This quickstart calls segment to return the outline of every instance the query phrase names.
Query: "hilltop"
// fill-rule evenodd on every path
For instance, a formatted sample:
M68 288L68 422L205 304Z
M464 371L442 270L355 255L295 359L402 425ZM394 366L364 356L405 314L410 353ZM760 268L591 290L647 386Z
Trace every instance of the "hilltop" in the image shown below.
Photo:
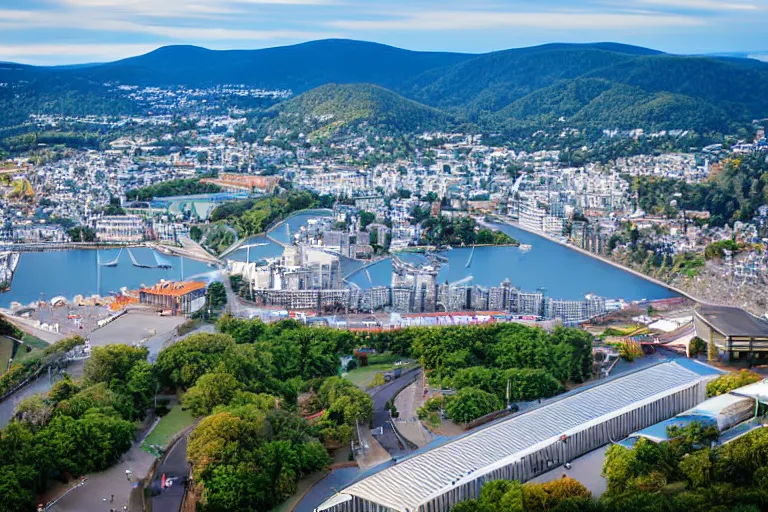
M270 90L289 90L294 97L267 114L271 126L284 122L287 128L297 128L296 117L318 119L331 114L348 127L351 121L405 131L453 121L471 122L483 131L513 130L523 127L556 127L564 121L569 127L670 129L679 128L722 132L768 114L768 64L756 60L730 57L674 56L650 49L614 43L574 44L552 44L480 54L417 52L374 43L345 40L326 40L259 50L217 51L188 46L165 47L144 55L109 63L67 67L39 67L8 64L0 65L0 81L15 85L0 94L0 105L8 111L4 124L13 124L35 112L62 113L126 113L135 108L120 95L104 93L104 84L202 88L233 83ZM267 109L271 104L258 104L258 109ZM387 114L387 108L397 108L395 113ZM366 87L339 87L354 84Z
M273 115L272 124L310 134L326 133L368 126L394 132L416 132L444 127L453 121L450 116L439 110L405 98L391 91L375 85L365 84L328 84L309 91L273 107L267 114Z

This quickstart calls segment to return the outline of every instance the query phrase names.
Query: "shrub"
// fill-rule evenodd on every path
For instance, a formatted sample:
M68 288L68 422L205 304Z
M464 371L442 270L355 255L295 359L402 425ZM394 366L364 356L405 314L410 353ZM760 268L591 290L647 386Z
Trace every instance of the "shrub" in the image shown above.
M759 381L763 378L756 373L745 370L723 375L708 383L707 388L707 393L708 397L713 397L728 393L733 390Z

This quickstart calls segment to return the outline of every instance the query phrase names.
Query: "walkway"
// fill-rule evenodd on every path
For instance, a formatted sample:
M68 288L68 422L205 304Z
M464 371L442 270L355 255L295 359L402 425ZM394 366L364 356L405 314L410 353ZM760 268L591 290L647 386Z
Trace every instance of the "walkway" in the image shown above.
M421 369L418 368L405 373L400 377L385 385L368 391L373 400L374 410L374 418L373 423L374 429L381 428L382 434L373 436L392 457L400 458L414 451L403 442L395 431L390 421L390 413L386 406L387 402L391 401L396 394L402 389L415 380L421 378Z
M176 512L180 510L190 472L190 465L186 457L188 434L191 429L186 433L169 450L158 465L152 481L148 487L152 495L151 502L151 511ZM161 489L161 481L163 474L168 479L172 479L173 484L165 489Z
M125 505L132 512L141 512L143 508L140 503L136 503L136 499L130 502L131 496L140 485L136 482L146 475L154 461L154 457L141 449L141 441L136 441L132 447L122 458L121 462L103 472L88 476L86 483L65 496L48 510L52 512L107 512L111 507L121 511ZM131 472L131 478L127 478L127 470ZM59 488L59 493L64 490ZM164 509L155 509L159 511Z

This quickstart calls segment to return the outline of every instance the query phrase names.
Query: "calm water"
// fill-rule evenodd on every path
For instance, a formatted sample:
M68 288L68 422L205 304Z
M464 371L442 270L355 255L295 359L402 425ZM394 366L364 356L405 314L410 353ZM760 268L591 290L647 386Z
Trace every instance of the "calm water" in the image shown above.
M88 295L99 293L98 283L97 250L71 250L36 253L22 253L10 291L0 295L0 306L7 307L14 301L27 304L40 299L43 292L48 300L56 296L63 296L70 300L77 294ZM122 286L134 290L142 285L153 285L162 279L171 280L178 280L182 278L182 267L181 258L163 255L161 257L173 266L169 269L147 268L134 267L128 254L124 249L116 267L101 267L101 295L119 291ZM199 276L213 270L203 263L185 258L183 264L184 278ZM150 265L156 263L151 250L146 248L131 249L139 263ZM98 251L101 263L115 260L120 250L109 250Z
M273 242L266 238L266 236L261 235L248 239L244 245L260 245L257 247L251 247L249 251L246 249L239 249L227 257L236 261L246 261L249 257L251 261L257 261L266 258L273 258L281 256L283 252L283 247L279 244ZM292 236L289 235L285 225L289 226L291 235L296 233L301 227L306 226L311 219L326 217L330 216L330 212L319 210L313 212L303 213L292 217L269 232L270 236L279 241L286 244L291 243Z
M440 282L455 282L471 275L475 284L494 287L507 277L520 290L533 291L543 287L548 296L565 299L579 299L589 292L609 298L622 298L626 300L658 299L676 296L671 291L556 243L505 224L499 228L522 242L533 246L527 254L514 247L476 247L471 267L465 268L472 248L461 248L443 253L450 260L441 268ZM73 250L22 254L11 290L0 295L0 307L8 307L13 300L26 305L40 299L43 292L48 300L60 295L70 299L79 294L89 295L98 293L97 252L92 250ZM147 269L133 266L127 252L123 251L117 267L101 267L101 295L118 291L122 286L131 289L156 283L162 279L177 280L182 278L181 258L162 255L173 267L169 269ZM391 284L392 262L385 260L368 268L369 279L365 271L354 274L350 280L362 287ZM284 248L261 236L249 239L248 244L267 244L250 249L250 261L280 256ZM183 278L200 278L211 271L205 264L184 258ZM295 216L287 221L293 234L310 219L329 214L308 213ZM155 261L150 249L140 248L132 250L139 263L153 265ZM98 251L101 263L114 260L119 250ZM275 238L287 242L288 236L283 223L270 234ZM361 263L345 259L344 274L351 272ZM230 257L243 262L246 258L246 249L240 249ZM420 259L419 255L403 255L407 259Z
M608 298L631 300L668 298L676 296L673 292L646 280L556 243L514 227L505 225L498 227L524 244L532 244L532 249L526 253L515 247L476 247L471 266L466 267L472 248L460 248L444 252L449 261L443 264L439 277L440 282L456 282L470 275L474 278L472 282L484 286L497 286L504 278L509 278L513 286L525 291L534 291L543 287L548 296L560 299L581 299L587 292ZM356 274L349 280L362 287L391 285L392 264L389 259L368 268L369 279L364 271ZM418 260L420 256L404 255L405 259Z

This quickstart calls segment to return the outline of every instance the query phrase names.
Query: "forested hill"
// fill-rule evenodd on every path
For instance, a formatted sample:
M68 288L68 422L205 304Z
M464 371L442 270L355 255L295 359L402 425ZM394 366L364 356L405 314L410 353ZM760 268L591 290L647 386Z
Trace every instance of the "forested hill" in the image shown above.
M481 55L410 51L373 43L344 40L327 40L262 50L214 51L188 46L166 47L141 56L106 64L49 68L0 64L0 82L13 84L0 91L0 106L10 110L6 117L15 121L34 112L57 113L57 109L75 113L86 111L122 113L130 108L118 97L103 98L98 91L105 83L118 84L203 87L225 84L240 84L267 89L290 89L295 96L331 84L370 84L365 88L323 88L277 109L277 119L295 125L289 113L314 115L330 105L337 109L351 91L356 91L339 116L344 122L369 120L371 125L392 126L392 118L404 119L412 114L425 116L402 125L401 129L428 127L432 121L470 122L482 130L515 130L521 127L552 127L563 121L570 127L671 129L676 128L723 132L768 115L768 64L755 60L724 57L674 56L644 48L611 43L581 44L556 44L500 51ZM368 98L364 103L378 107L358 109L363 89ZM386 88L399 97L371 87ZM386 108L403 109L387 113Z
M454 120L447 114L439 110L405 98L393 92L378 86L366 84L328 84L309 91L273 107L267 114L272 126L297 130L308 135L321 135L330 131L336 132L356 128L370 127L398 133L410 133L428 130L437 130L453 124Z
M468 54L432 52L416 52L370 42L329 39L295 45L255 50L212 50L191 46L170 46L161 48L148 54L100 65L70 70L70 74L99 81L113 81L141 85L184 85L192 87L205 87L226 84L241 84L268 89L289 89L298 93L329 83L371 83L394 89L404 81L429 69L448 66L472 57Z

